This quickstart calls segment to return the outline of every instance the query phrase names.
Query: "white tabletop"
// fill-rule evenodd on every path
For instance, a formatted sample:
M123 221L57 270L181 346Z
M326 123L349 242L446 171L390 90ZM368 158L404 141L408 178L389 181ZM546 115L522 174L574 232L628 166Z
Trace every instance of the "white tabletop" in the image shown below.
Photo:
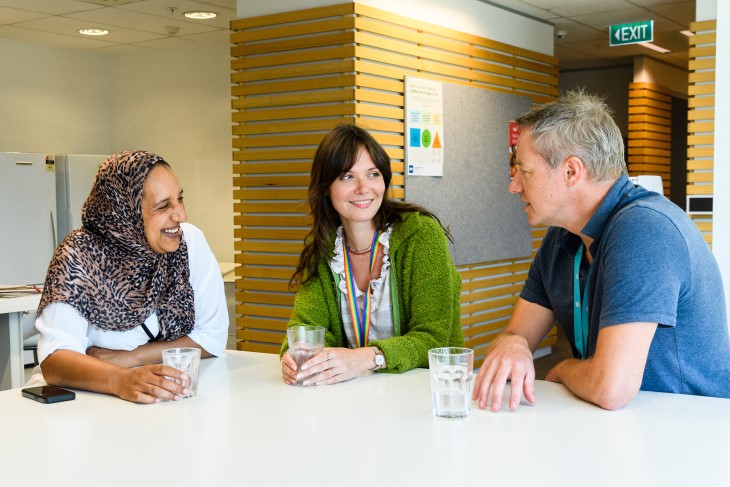
M21 397L19 388L0 393L0 479L3 485L136 485L347 486L526 486L727 485L730 481L730 400L641 392L628 407L610 413L575 398L561 385L539 381L536 390L538 404L498 413L474 409L467 419L441 419L432 416L428 370L419 369L401 375L379 374L332 386L306 388L287 386L281 382L277 356L231 351L226 357L203 360L198 398L152 405L137 405L109 396L79 391L75 401L45 405Z
M13 313L23 311L34 311L37 309L41 295L40 293L33 293L10 298L4 297L0 298L0 314L9 313Z

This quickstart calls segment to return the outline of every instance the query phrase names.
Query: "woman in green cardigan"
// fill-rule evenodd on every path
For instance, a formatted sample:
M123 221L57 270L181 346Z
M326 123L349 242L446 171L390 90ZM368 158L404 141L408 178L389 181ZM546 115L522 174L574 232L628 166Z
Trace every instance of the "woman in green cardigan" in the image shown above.
M368 132L353 125L340 125L327 134L321 142L314 157L308 196L314 222L290 285L298 289L289 326L316 325L325 327L325 349L302 366L299 379L305 379L303 385L330 384L369 374L374 371L397 372L428 366L427 350L437 347L464 345L460 322L460 277L450 257L447 240L450 236L434 214L422 207L389 199L387 193L392 174L388 155ZM282 346L281 366L284 382L294 384L297 380L297 368L285 340Z

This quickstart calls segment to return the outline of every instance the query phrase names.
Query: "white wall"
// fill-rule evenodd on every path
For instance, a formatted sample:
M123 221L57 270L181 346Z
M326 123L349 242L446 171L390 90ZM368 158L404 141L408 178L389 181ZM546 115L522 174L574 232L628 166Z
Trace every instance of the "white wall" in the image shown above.
M110 141L109 111L111 94L107 81L109 60L95 53L56 48L4 39L0 39L0 57L2 64L0 71L0 152L78 153L108 153Z
M171 163L185 190L189 221L202 229L218 261L233 262L233 211L232 206L230 44L225 34L218 41L191 43L184 48L148 49L122 54L101 54L0 39L0 58L3 64L0 74L0 151L55 153L89 153L108 154L127 149L146 149L158 153Z
M134 148L148 150L160 155L170 163L184 187L188 220L202 229L218 261L233 262L233 210L232 181L230 47L227 40L223 41L191 43L183 48L148 49L140 53L118 54L113 59L111 73L112 98L111 109L111 146L113 152Z
M414 19L445 27L549 55L554 55L553 25L545 24L477 0L357 0L358 3L394 13ZM258 0L237 0L237 13L239 18L252 17L309 8L346 3L347 0L280 0L265 2Z
M661 62L649 57L643 56L638 56L634 58L634 82L644 82L656 84L664 87L672 91L675 96L686 99L688 96L688 71Z
M725 135L730 133L730 73L730 4L726 1L706 0L697 0L697 20L707 20L713 17L703 17L713 11L712 7L716 4L717 33L716 37L715 108L714 171L713 220L713 251L720 267L723 278L726 304L730 315L730 192L726 191L730 186L730 139ZM727 325L730 327L730 318Z

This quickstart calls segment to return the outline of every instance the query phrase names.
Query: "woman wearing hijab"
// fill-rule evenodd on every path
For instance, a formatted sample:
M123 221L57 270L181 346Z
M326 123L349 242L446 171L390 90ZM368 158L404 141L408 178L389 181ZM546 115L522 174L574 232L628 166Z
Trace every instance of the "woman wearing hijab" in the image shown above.
M227 335L228 317L222 280L217 263L201 231L187 222L182 189L170 167L160 156L142 151L128 151L111 156L100 168L82 211L82 227L72 232L58 247L51 261L37 314L36 326L40 333L38 353L44 380L51 384L111 394L130 401L144 403L175 399L186 393L183 386L170 379L182 379L181 371L161 365L161 350L176 347L200 347L202 358L224 354Z
M340 125L326 135L317 149L312 166L309 196L313 225L291 283L299 286L289 326L316 325L325 327L325 350L305 363L298 378L296 365L285 340L282 349L281 369L285 383L292 384L305 377L303 385L330 384L378 371L397 372L428 366L427 352L431 347L464 346L460 322L460 297L461 281L448 250L447 233L433 213L419 206L390 200L387 195L392 173L388 155L369 133L355 125Z

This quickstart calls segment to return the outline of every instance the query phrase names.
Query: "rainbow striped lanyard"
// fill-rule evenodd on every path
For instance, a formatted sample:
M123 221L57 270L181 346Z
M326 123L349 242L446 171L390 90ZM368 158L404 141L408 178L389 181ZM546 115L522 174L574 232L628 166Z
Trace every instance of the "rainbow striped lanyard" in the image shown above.
M364 347L368 342L371 320L371 295L369 282L365 294L365 299L363 307L362 314L358 313L357 308L356 285L355 280L347 250L346 242L343 235L342 243L343 249L345 280L347 289L347 301L353 320L353 326L356 342L358 347ZM376 229L371 247L370 262L370 277L372 275L380 243L378 240L380 231Z

